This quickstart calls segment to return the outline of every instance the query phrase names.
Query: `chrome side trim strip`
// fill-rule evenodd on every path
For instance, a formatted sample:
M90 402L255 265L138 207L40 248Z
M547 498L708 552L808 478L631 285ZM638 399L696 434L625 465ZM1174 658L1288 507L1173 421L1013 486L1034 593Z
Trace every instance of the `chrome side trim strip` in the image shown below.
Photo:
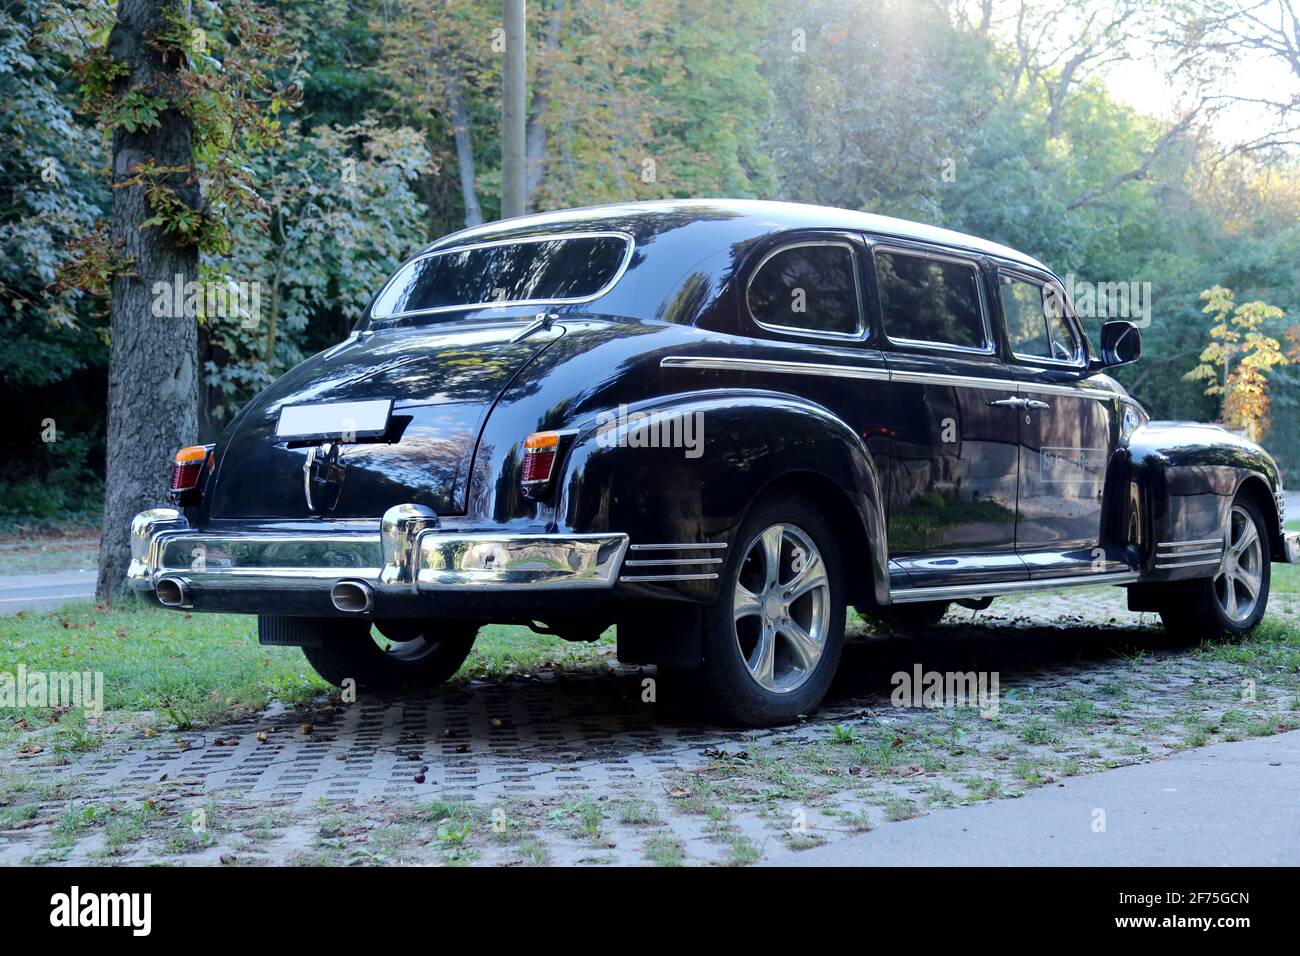
M676 566L693 565L716 565L722 563L723 558L699 558L695 559L676 559L628 560L624 562L624 567Z
M680 544L671 543L637 544L630 545L629 550L634 551L690 550L705 549L725 549L728 545L724 543L702 543Z
M1191 557L1210 556L1219 557L1222 552L1222 548L1211 548L1207 549L1166 551L1157 554L1157 559L1182 559Z
M1154 565L1154 569L1169 569L1184 568L1202 566L1217 566L1220 562L1220 558L1216 557L1207 560L1177 561L1158 561Z
M940 600L955 600L965 598L994 597L1008 594L1096 585L1117 585L1137 582L1140 576L1137 572L1108 573L996 583L981 583L940 587L907 588L890 590L891 603L905 603Z
M954 385L984 389L1016 391L1020 384L1010 379L985 378L901 370L890 370L891 381L920 384L932 384L941 386Z
M1023 382L1018 382L1019 390L1048 394L1053 394L1100 401L1120 399L1124 397L1119 393L1104 389L1091 389L1075 388L1065 385L1044 384Z
M714 580L718 578L718 573L695 573L689 574L639 575L620 575L618 583L636 583L669 582L704 580Z
M1195 546L1217 545L1221 548L1223 543L1222 539L1217 538L1215 539L1207 539L1176 541L1169 541L1157 542L1157 548L1181 548Z
M660 368L682 368L715 369L838 377L855 379L976 388L987 390L1025 391L1103 401L1124 398L1119 393L1102 389L1089 389L1060 385L1031 383L1002 378L986 378L939 373L934 373L779 360L699 356L664 356L660 363Z
M760 359L732 358L704 356L665 356L660 363L661 368L679 367L684 368L723 369L739 371L763 371L781 373L888 381L891 373L884 368L868 368L800 362Z

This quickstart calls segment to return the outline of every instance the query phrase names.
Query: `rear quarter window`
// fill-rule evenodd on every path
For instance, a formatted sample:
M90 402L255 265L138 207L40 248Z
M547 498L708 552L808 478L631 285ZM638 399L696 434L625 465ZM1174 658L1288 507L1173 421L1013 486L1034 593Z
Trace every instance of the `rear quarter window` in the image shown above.
M751 315L760 326L771 329L816 335L857 337L863 331L854 252L847 243L826 241L792 244L777 249L762 261L751 277L746 296Z

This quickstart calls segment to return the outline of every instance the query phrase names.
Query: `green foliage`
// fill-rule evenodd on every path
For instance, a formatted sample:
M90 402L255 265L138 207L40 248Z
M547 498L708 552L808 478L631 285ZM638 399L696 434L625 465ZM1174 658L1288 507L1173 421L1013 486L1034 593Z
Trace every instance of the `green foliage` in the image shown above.
M1253 438L1257 438L1267 424L1269 407L1268 383L1272 368L1289 362L1277 339L1260 331L1264 323L1285 318L1282 310L1260 301L1236 304L1233 292L1218 285L1200 294L1206 304L1203 311L1217 319L1210 331L1211 342L1200 354L1200 364L1184 376L1186 381L1206 381L1205 395L1223 396L1223 420L1231 428L1243 430Z
M73 22L43 15L43 7L34 4L7 4L0 11L0 96L6 107L0 114L0 339L0 403L8 410L5 429L0 434L0 510L9 513L45 514L97 495L97 471L102 440L106 353L102 336L105 322L95 302L78 289L56 285L56 275L68 256L67 245L88 236L109 195L101 174L106 159L99 135L75 117L76 86L68 71L73 55L81 48L78 34L94 30L94 18L88 15ZM42 440L47 419L55 423L58 441ZM114 263L91 262L91 272L100 275Z
M425 224L414 188L417 177L428 169L430 157L422 136L411 128L387 128L370 118L344 127L320 126L301 138L294 128L283 150L261 159L254 175L264 184L269 211L265 219L233 221L230 256L204 258L202 270L205 280L253 280L261 284L261 317L257 324L214 318L204 323L205 368L214 418L223 420L285 370L346 335L382 281L410 253Z
M160 97L148 96L138 90L130 90L122 96L110 102L101 115L102 122L108 128L121 127L130 132L136 132L160 126L159 114L168 107L167 101ZM120 67L121 63L113 66Z
M1184 377L1214 342L1199 293L1218 285L1295 315L1300 303L1300 167L1292 155L1262 152L1222 158L1212 125L1179 127L1121 104L1098 72L1081 74L1060 94L1064 58L1014 43L1009 16L991 31L977 27L980 5L902 0L610 0L536 0L528 5L529 139L535 146L533 209L674 196L750 196L822 203L929 221L1016 246L1080 282L1150 282L1153 308L1142 361L1116 374L1158 417L1205 419L1220 415L1217 398ZM106 52L116 10L109 0L73 0L53 7L25 0L0 11L0 222L0 398L21 412L0 440L8 499L37 509L63 506L45 485L70 481L70 454L79 447L85 472L98 469L106 352L102 298L113 276L132 267L93 224L108 208L105 141L108 131L150 129L172 105L194 123L195 170L158 170L145 162L130 173L149 191L150 226L199 246L204 280L260 283L261 313L257 323L201 314L201 356L206 377L203 439L211 439L242 403L294 363L344 336L386 274L427 239L459 228L466 220L452 109L458 99L472 156L469 180L486 219L499 209L500 5L459 0L200 0L180 5L152 42L182 69L177 89L126 89L126 68ZM1291 474L1300 470L1300 364L1273 365L1265 394L1270 422L1261 436ZM1262 315L1258 333L1300 353L1300 327L1286 340L1287 320ZM197 175L204 203L190 209L168 187ZM1049 5L1030 2L1026 23L1043 32ZM59 421L60 443L39 440L46 417Z

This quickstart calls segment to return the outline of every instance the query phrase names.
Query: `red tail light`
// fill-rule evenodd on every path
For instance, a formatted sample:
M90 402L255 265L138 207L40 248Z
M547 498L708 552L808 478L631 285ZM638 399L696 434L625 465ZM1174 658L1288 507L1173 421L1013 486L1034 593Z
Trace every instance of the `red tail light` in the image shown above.
M197 488L202 471L212 446L192 446L180 449L174 456L169 489L169 499L178 500L182 494L193 491Z
M524 441L524 454L521 478L521 491L525 497L536 497L543 493L551 480L561 436L556 432L541 432L529 435Z

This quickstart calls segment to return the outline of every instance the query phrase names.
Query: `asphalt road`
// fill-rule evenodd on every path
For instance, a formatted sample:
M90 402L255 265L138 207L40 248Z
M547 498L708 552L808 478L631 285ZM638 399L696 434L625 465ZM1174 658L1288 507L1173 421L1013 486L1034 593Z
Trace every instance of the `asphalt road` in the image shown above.
M1167 759L1066 780L1060 785L1031 791L1024 797L937 812L813 849L773 856L766 866L931 866L958 865L1021 866L1300 866L1300 731L1242 742L1226 743L1181 753Z
M16 613L21 610L49 610L71 601L84 600L93 597L97 572L93 569L0 576L0 615Z

